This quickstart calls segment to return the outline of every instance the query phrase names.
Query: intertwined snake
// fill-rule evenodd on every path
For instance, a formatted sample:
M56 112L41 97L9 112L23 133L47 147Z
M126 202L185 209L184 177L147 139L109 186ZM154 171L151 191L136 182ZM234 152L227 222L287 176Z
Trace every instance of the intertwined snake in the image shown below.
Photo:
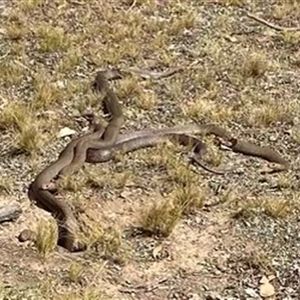
M194 147L194 153L199 155L194 156L197 162L201 164L200 157L206 149L205 144L193 135L198 134L205 135L212 134L226 141L226 143L233 151L252 156L260 157L276 164L282 170L289 168L289 163L275 151L267 147L258 146L248 142L239 140L233 137L229 132L217 125L211 124L199 125L201 124L193 124L156 130L148 130L119 135L120 129L124 122L123 112L117 97L113 91L109 86L105 72L99 72L96 77L94 86L96 91L104 93L104 98L103 102L105 107L112 117L108 125L105 129L100 127L93 132L82 136L70 142L60 154L57 160L52 163L41 172L37 176L29 188L28 194L30 199L36 202L38 206L52 213L54 217L58 220L59 230L59 237L58 244L71 251L77 251L85 249L86 245L76 240L76 233L78 229L78 225L75 217L68 203L56 198L47 187L51 186L51 181L58 176L64 176L72 174L76 171L83 165L85 161L91 163L98 163L108 161L119 151L127 152L154 145L169 138L176 138L176 141L183 144L192 144ZM26 230L20 234L20 240L24 240L29 239L32 231ZM207 170L220 174L224 172L207 168Z

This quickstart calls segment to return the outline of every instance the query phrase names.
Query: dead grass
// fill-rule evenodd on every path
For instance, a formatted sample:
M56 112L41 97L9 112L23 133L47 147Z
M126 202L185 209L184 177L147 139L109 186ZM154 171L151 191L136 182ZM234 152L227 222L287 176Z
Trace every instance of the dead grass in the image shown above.
M0 180L0 193L10 194L12 191L13 184L13 180L9 177L7 176L3 176Z
M83 291L84 292L76 293L72 293L72 292L62 295L58 295L56 299L61 300L104 300L108 299L104 293L97 288L88 288Z
M39 51L47 53L47 52L62 51L66 51L70 46L70 41L68 37L63 28L56 27L52 27L52 26L48 24L44 24L36 28L35 32L38 38L39 44Z
M294 207L293 201L287 200L283 198L262 196L258 198L249 198L245 201L240 202L239 207L234 215L234 218L243 219L250 219L253 217L261 215L266 215L274 219L286 218L292 214Z
M104 174L99 170L95 170L94 172L90 171L88 173L86 176L87 177L85 183L91 188L96 189L94 190L111 189L119 189L124 188L127 182L130 181L133 175L130 171L123 171L122 173L118 173L112 174L110 171L108 174Z
M149 210L141 212L139 224L143 231L149 234L166 237L170 235L177 224L180 220L182 214L182 210L180 206L175 205L168 200L162 199L158 199L152 206Z
M64 94L62 90L58 88L57 84L51 82L51 77L45 70L41 72L36 74L34 80L34 95L32 101L32 109L37 110L53 108L54 105L61 105L64 99Z
M31 155L35 153L40 150L42 145L45 137L41 136L40 132L42 128L42 122L38 122L35 117L30 108L26 105L18 103L19 102L12 101L3 109L2 114L0 118L0 128L12 134L12 139L14 147L26 153Z
M42 258L47 259L50 257L50 256L54 251L57 245L58 235L57 224L53 221L49 221L41 220L38 224L36 232L36 242L35 244Z
M75 261L71 263L69 269L69 278L71 282L78 283L83 279L84 273L84 266L83 266L79 263Z
M20 84L24 77L26 73L26 69L25 68L18 64L16 60L3 60L0 64L2 71L0 76L1 84L5 86L16 85Z
M244 78L244 79L253 78L258 78L264 75L270 68L270 62L265 53L261 53L257 52L258 53L253 53L245 55L244 60L242 64L241 73Z

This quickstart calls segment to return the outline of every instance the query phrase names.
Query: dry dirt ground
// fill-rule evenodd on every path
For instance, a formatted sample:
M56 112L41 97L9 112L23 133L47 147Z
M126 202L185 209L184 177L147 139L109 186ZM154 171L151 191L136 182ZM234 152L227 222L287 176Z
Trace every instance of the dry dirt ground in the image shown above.
M0 0L0 59L1 197L0 204L18 203L24 211L16 221L0 224L0 299L258 299L269 294L269 299L300 299L299 278L300 274L299 181L300 101L300 31L277 30L246 16L248 11L276 25L289 28L300 26L300 0L215 0L167 0ZM68 127L81 134L87 125L80 115L87 107L103 118L98 100L89 88L98 69L136 67L144 70L163 71L182 66L184 70L164 79L146 79L128 74L120 80L111 83L123 106L126 121L121 132L191 123L196 119L201 123L216 123L226 128L236 136L277 150L292 164L292 169L283 173L263 174L267 161L219 149L210 137L205 139L211 147L208 163L234 170L221 177L190 165L187 150L171 142L149 149L119 155L112 161L97 165L87 165L65 185L61 195L76 208L78 218L86 225L83 233L95 242L86 252L73 254L53 245L55 234L52 216L29 202L26 192L35 175L56 157L72 137L56 137L62 128ZM19 243L16 237L24 227L39 231L38 243ZM177 203L188 203L188 209L178 209Z

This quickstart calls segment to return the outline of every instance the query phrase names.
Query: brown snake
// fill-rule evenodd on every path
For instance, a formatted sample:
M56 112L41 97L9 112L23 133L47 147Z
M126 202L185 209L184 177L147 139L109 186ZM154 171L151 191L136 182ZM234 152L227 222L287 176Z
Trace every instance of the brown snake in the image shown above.
M46 185L53 179L67 166L73 163L74 150L77 156L83 156L85 161L86 147L103 147L113 145L115 142L120 129L124 121L122 109L115 94L109 87L105 73L99 72L96 77L94 86L97 92L98 91L104 92L104 98L103 103L112 117L112 118L105 131L101 129L93 133L87 134L76 139L70 142L60 154L57 160L52 163L41 172L37 176L29 188L28 195L31 200L36 202L36 205L52 213L58 221L59 229L59 237L58 244L71 251L83 250L86 246L81 243L76 241L77 222L69 205L65 202L57 198L48 191L42 188ZM104 131L104 139L100 141L99 140L103 133ZM75 161L77 167L80 162ZM82 147L78 150L78 144ZM68 174L66 171L64 175Z
M47 188L52 180L58 175L64 176L71 174L77 170L85 161L91 163L98 163L110 160L116 152L120 151L127 152L154 145L169 138L176 138L176 141L185 145L192 143L195 147L194 152L202 155L205 150L205 145L197 138L191 135L198 134L205 135L212 134L225 140L227 144L233 151L252 156L260 157L269 161L280 165L280 170L289 169L289 163L276 152L268 147L261 147L248 142L239 140L231 136L231 134L217 125L211 124L203 125L195 124L155 130L147 130L121 135L118 136L120 128L124 122L123 114L117 98L113 91L109 87L107 81L103 73L98 73L96 80L96 90L105 92L104 103L106 107L111 114L112 118L106 129L99 129L92 133L87 134L74 140L69 143L59 156L58 160L51 164L39 174L29 188L29 198L36 201L38 206L52 213L58 220L60 230L58 243L70 251L84 250L86 246L76 241L77 222L69 205L65 202L56 198ZM209 168L207 170L221 175L223 171L215 171ZM25 229L20 235L20 241L22 238L22 233L26 236L29 231ZM194 156L195 160L204 168L198 158Z

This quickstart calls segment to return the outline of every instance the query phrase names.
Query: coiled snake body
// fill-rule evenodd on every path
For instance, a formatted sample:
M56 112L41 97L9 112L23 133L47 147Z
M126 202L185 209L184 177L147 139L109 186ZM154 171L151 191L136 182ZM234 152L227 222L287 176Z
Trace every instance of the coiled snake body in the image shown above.
M58 160L52 163L39 174L29 188L28 195L31 200L35 201L38 206L52 213L54 217L58 220L59 230L59 239L58 244L64 247L70 251L77 251L85 249L86 245L75 240L78 227L75 217L69 205L65 202L57 198L46 188L55 177L68 175L73 173L80 168L85 161L91 163L98 163L108 161L119 151L127 152L154 145L169 138L176 138L176 141L186 145L190 143L194 146L194 152L201 156L206 149L205 144L200 141L194 134L206 135L207 134L212 134L225 140L229 146L233 151L252 156L260 157L274 163L279 164L282 170L289 168L289 163L276 152L268 147L261 147L248 142L235 139L229 132L217 125L211 124L200 125L198 124L193 124L155 130L147 130L121 135L119 133L120 129L124 122L122 109L115 94L109 87L105 74L100 71L96 77L95 84L96 90L104 92L104 104L112 118L106 129L100 128L94 132L85 135L74 140L69 143L59 156ZM26 236L30 235L28 230L24 230L20 235L20 240L26 240ZM223 172L213 170L208 168L207 170L220 174ZM197 163L201 162L196 158Z
M104 73L100 72L97 75L94 86L96 91L103 92L104 96L103 103L108 111L113 116L105 131L101 129L93 133L88 134L71 141L61 153L56 161L52 163L41 172L37 176L33 183L29 187L28 195L31 200L36 202L38 206L52 213L54 217L58 220L59 230L59 239L58 243L70 251L82 250L86 246L76 241L77 223L70 206L65 202L57 198L44 188L53 179L58 175L67 175L77 168L85 161L86 149L92 147L96 148L107 147L114 144L117 138L120 129L124 122L122 109L114 92L110 89ZM104 131L104 140L99 140Z

